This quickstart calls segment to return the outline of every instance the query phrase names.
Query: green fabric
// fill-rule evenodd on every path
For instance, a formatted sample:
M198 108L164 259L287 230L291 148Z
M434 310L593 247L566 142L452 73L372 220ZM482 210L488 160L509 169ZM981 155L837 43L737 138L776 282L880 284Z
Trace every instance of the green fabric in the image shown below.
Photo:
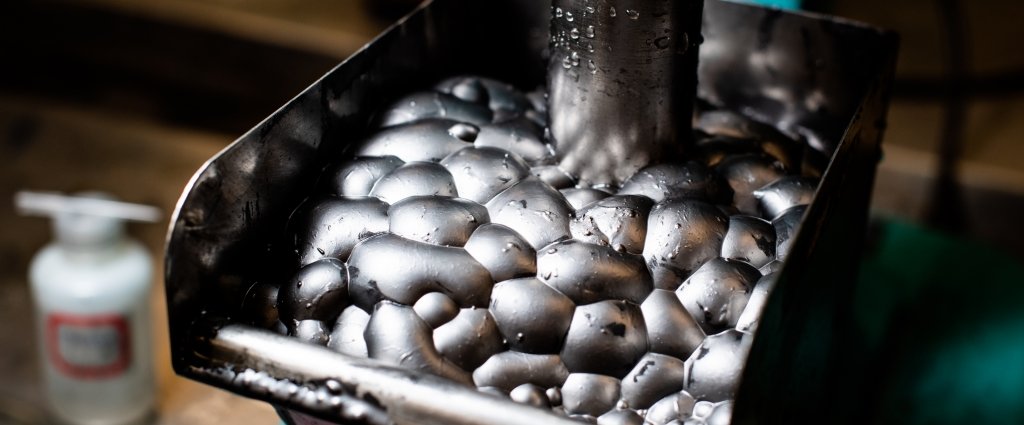
M934 424L984 423L989 424L1024 424L1024 266L1010 257L988 247L935 233L913 225L897 222L882 222L875 240L866 253L853 302L855 324L863 345L861 394L867 402L865 418L877 423Z

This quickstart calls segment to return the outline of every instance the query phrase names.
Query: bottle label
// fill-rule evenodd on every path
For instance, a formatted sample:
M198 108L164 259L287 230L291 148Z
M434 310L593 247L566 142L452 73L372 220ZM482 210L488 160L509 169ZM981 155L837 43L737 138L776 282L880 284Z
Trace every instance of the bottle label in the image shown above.
M120 375L127 369L131 359L130 337L128 323L124 316L115 314L93 315L79 315L59 313L52 313L47 316L46 325L46 339L50 361L58 371L69 377L86 380L112 378Z

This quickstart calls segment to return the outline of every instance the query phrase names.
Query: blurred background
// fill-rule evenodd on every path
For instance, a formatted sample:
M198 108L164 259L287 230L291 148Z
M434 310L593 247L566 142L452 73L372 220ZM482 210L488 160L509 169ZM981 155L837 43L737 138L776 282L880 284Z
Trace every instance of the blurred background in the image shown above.
M0 23L0 236L0 423L46 423L26 273L31 256L52 238L48 219L18 217L11 201L19 188L63 191L104 190L124 200L158 206L169 216L189 177L209 158L363 45L416 2L393 0L41 0L6 4ZM802 2L805 9L847 17L898 31L903 36L896 81L872 208L875 221L856 299L857 338L865 347L856 370L870 372L864 390L879 395L859 413L871 422L958 423L966 422L1019 423L1024 417L1024 268L1024 53L1019 45L1024 38L1024 3L999 0L821 0ZM271 407L173 376L170 366L162 283L163 240L168 226L161 224L132 224L129 231L146 245L156 262L152 307L155 362L159 387L157 424L276 424Z

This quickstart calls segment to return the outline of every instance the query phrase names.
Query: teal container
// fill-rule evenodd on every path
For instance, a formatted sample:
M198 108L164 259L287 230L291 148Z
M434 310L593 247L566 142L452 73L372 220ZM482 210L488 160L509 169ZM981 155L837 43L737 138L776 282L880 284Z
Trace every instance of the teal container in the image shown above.
M766 7L772 7L784 9L795 10L800 9L802 1L800 0L743 0L742 2L746 3L755 4Z

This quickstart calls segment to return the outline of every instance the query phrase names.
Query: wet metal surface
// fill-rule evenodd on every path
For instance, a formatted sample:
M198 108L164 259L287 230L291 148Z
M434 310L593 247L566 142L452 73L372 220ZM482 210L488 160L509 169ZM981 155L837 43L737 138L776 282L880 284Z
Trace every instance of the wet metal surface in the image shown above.
M527 29L541 24L529 14L517 13L516 2L480 4L437 0L320 81L201 170L183 198L168 245L168 284L175 366L180 372L258 397L334 417L351 417L353 408L367 409L364 419L376 418L377 403L351 403L342 411L259 389L216 367L224 362L238 364L261 357L258 373L277 373L295 382L308 382L309 368L281 355L296 350L318 360L317 367L354 379L377 380L394 386L375 394L375 401L390 407L389 416L402 423L404 409L424 409L418 414L450 415L455 413L428 409L400 393L423 385L411 386L411 372L401 372L401 380L378 379L397 372L381 367L381 363L304 352L309 347L233 324L196 341L193 335L207 335L205 316L214 323L232 314L232 302L250 270L242 266L264 259L269 270L279 256L274 252L258 252L283 237L274 229L306 193L294 189L311 184L327 158L335 158L347 145L339 135L364 132L376 120L366 114L416 85L441 75L477 71L528 86L538 84L543 70L525 46L538 45ZM713 48L701 53L702 94L713 103L732 108L747 106L752 113L809 138L816 149L829 150L828 143L838 143L841 152L866 166L865 173L873 171L879 130L862 126L865 114L851 121L852 113L867 98L869 119L884 112L884 68L889 55L883 35L871 29L832 22L811 16L795 16L712 1L706 9L708 43L740 48ZM350 287L363 288L351 297L367 312L379 299L395 299L411 306L427 293L443 291L462 307L487 305L492 273L469 255L449 260L467 266L457 273L438 269L432 261L450 254L449 248L423 243L409 244L377 235L354 247L350 265ZM552 167L541 173L546 184L530 177L503 191L487 205L490 220L512 227L536 249L569 236L572 207L553 187L562 188L572 180ZM827 52L854 42L879 55L852 64L845 58L824 55L822 71L850 65L833 73L812 71L821 80L775 80L752 72L750 65L734 61L753 44L770 60L784 60L800 45L786 33L757 44L746 43L747 32L723 33L723 28L757 28L763 34L808 27L816 37L808 50ZM567 364L582 361L572 348L561 356L505 352L491 357L473 373L474 384L512 391L522 382L507 378L517 374L552 379L548 386L561 385L568 376ZM426 157L417 157L395 139L374 143L375 154L394 155L409 161L443 159L483 132L472 127L436 125L426 143L434 147ZM413 195L453 195L458 192L448 170L413 165L416 181L429 177L434 182L407 193L398 183L370 189L391 203ZM387 261L369 254L358 257L360 246L381 245L366 252L424 252L401 288L381 286L365 275L390 273ZM530 421L554 419L514 409L515 404L491 398L481 399L454 390L454 398L471 397L476 420ZM640 305L603 301L587 306L621 324L606 334L619 338L640 332L643 317ZM667 227L666 251L651 257L671 266L654 284L673 289L705 260L719 256L720 245L699 261L677 265L671 262L686 243L675 244ZM502 51L502 57L470 58L457 52L477 48L478 38L462 36L481 29L468 15L509 11L507 22L486 31L509 38L486 38L491 45L475 52ZM810 230L798 232L786 222L792 253L805 266L811 256L808 243L824 228L826 207L811 206L806 212ZM819 89L822 98L841 103L833 108L808 111L799 105L781 110L766 97L774 93L797 94ZM645 334L642 347L632 343L585 348L610 350L616 367L601 372L624 376L648 348ZM769 343L805 332L801 327L782 329L777 318L781 306L770 297L760 329L771 328ZM697 215L679 211L675 218L714 217L708 223L724 223L718 231L701 231L701 236L724 238L726 218L717 207L709 203ZM727 378L702 372L706 377L692 387L710 398L722 395L722 381L735 382L738 372ZM828 205L848 180L830 179L826 173L816 202ZM491 96L487 103L500 106L503 114L515 114L529 98ZM481 102L478 86L452 84L451 95L464 102ZM809 309L817 303L804 299L789 322L803 323L819 312ZM865 189L843 201L856 204L845 212L855 217L866 208ZM743 388L756 388L760 375L753 374L742 385L737 419L743 419ZM780 290L809 281L804 275L794 275L788 286L784 276L779 285ZM865 129L861 137L841 138L847 125ZM388 172L396 183L402 180L408 164ZM756 374L782 374L786 368L761 367ZM732 186L744 196L758 188ZM735 18L763 23L759 26L734 23ZM774 357L758 356L755 343L753 361L766 361ZM849 163L837 163L838 173L849 170ZM402 398L409 405L395 409L395 399ZM585 335L590 327L581 322L577 332ZM211 351L212 355L196 356L194 350ZM787 410L789 405L781 402L776 410ZM359 259L358 276L351 269ZM494 49L508 41L509 49ZM546 226L535 226L539 216ZM747 170L737 166L740 177ZM603 339L587 338L587 344Z
M700 40L702 0L655 0L641 2L554 0L550 27L552 60L548 64L548 87L551 104L558 105L550 110L552 140L561 154L559 165L586 186L605 185L618 186L641 168L665 155L673 155L681 149L677 141L689 138L689 121L677 117L690 117L696 82L695 68Z

